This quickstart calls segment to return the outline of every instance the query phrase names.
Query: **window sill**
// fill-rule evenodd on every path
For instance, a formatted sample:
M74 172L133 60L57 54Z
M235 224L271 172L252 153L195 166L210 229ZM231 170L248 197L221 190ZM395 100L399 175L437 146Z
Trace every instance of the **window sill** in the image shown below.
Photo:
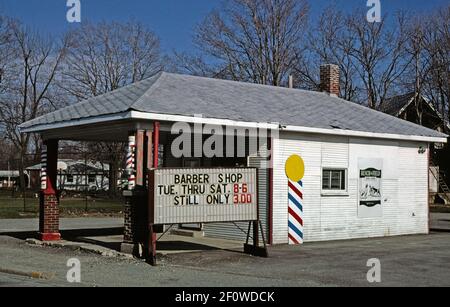
M326 197L347 197L349 196L349 192L347 191L322 191L321 194L321 196Z

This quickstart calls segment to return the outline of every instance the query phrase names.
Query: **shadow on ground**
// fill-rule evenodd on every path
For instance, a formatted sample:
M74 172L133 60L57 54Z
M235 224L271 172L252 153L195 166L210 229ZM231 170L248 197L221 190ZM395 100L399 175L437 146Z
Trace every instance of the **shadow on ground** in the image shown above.
M119 235L123 234L123 227L119 227L115 228L90 229L60 230L61 235L64 240L72 240L79 237L94 237ZM24 231L22 232L0 232L0 236L8 236L22 240L24 240L28 238L32 238L39 239L38 232L34 231Z
M110 238L117 237L123 235L123 227L118 227L116 228L88 229L60 230L60 232L63 240L81 243L87 243L92 244L120 252L122 241L120 237L115 240ZM199 251L220 250L220 248L214 247L208 245L191 242L175 240L177 241L158 241L157 246L157 251ZM0 236L6 236L15 238L21 240L25 240L30 238L39 239L38 232L32 231L24 231L22 232L0 232Z

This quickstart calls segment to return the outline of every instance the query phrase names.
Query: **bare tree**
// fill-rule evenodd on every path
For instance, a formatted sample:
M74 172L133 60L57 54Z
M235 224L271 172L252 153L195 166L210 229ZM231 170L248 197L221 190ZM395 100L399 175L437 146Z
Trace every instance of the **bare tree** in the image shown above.
M435 109L439 111L442 120L448 121L449 82L450 70L450 6L438 10L429 14L422 14L414 18L410 18L407 34L406 55L409 64L403 78L402 86L404 91L415 92L414 108L418 119L418 124L422 124L423 110L420 97L427 97L433 104Z
M450 5L440 9L430 16L428 25L425 35L425 44L424 42L425 55L428 59L430 67L424 81L425 94L432 100L436 108L441 114L443 119L450 123L450 34Z
M320 90L320 84L319 71L318 67L322 64L335 64L339 66L340 70L340 97L347 100L356 102L361 100L359 82L355 63L351 53L354 49L356 45L356 41L346 25L346 20L347 16L334 5L332 5L324 10L313 29L308 33L308 41L307 56L304 57L302 62L295 69L295 75L301 86L311 90Z
M159 39L148 29L139 23L131 22L125 24L113 22L115 23L85 24L79 29L69 34L72 45L67 57L66 65L68 69L64 76L61 86L75 98L80 100L110 92L128 84L153 76L162 69L160 56ZM114 195L117 191L118 170L124 159L126 145L122 143L91 143L88 150L96 154L90 158L99 161L106 161L110 164L109 192Z
M139 23L130 22L125 24L113 22L114 23L85 24L78 30L68 33L72 44L66 64L70 68L64 75L64 88L80 100L99 95L116 89L128 84L147 78L161 71L159 40L154 34Z
M306 29L308 8L306 1L300 0L232 0L224 3L222 11L213 11L198 28L196 32L195 43L207 58L211 58L215 73L230 79L279 86L285 82L292 68L295 67L301 53L302 39ZM204 65L198 61L194 61L194 64Z
M387 24L388 20L387 16L383 18L382 22L376 23L370 23L366 21L364 13L356 11L346 19L346 25L350 34L352 34L355 43L351 51L351 55L354 59L358 75L363 84L369 107L375 109L381 109L383 105L404 72L408 63L404 63L405 57L404 58L406 40L405 17L403 13L398 13L393 26L388 28Z
M4 138L0 138L0 158L1 156L0 165L0 169L3 170L16 170L16 167L15 169L16 164L14 158L15 149L13 144L8 140Z
M3 91L0 97L0 119L6 134L6 138L14 144L19 161L20 181L21 188L25 188L24 165L24 160L29 148L31 136L30 134L21 134L18 128L22 123L31 120L56 107L52 106L51 89L61 62L65 54L67 45L65 41L60 44L54 42L23 26L18 21L10 21L8 25L11 32L12 53L5 70L5 76L2 83Z
M226 79L227 77L224 72L226 69L220 67L215 65L212 65L206 61L202 55L191 55L185 52L177 52L175 51L172 56L168 58L167 63L165 69L177 73L184 73L197 76L208 77L213 78Z
M402 82L403 92L412 92L415 94L414 99L414 107L417 118L417 124L423 125L423 107L421 98L424 93L424 89L427 76L432 68L431 60L426 51L426 33L430 24L426 16L417 16L410 19L407 32L407 40L405 46L406 53L405 56L409 63L402 78L404 81Z
M13 50L11 42L11 30L5 17L0 16L0 55L1 53L0 62L0 95L4 90L4 79L6 72L7 66L10 60Z

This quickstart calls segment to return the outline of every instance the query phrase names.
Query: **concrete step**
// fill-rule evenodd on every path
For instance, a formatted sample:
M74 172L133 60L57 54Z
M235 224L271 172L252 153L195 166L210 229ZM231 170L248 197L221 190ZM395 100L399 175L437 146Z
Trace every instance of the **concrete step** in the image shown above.
M200 238L204 237L204 233L203 231L199 231L184 229L174 229L169 232L171 233L169 234L182 236L196 238Z

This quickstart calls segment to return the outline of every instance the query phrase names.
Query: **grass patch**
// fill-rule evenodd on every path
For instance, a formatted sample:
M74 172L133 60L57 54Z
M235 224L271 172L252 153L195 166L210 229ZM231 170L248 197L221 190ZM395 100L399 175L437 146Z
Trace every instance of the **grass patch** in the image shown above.
M123 202L120 200L88 199L87 204L84 199L69 198L65 199L62 199L60 205L60 213L61 217L96 216L100 216L104 215L109 216L121 216L123 209ZM34 218L39 216L39 200L36 198L26 198L24 206L24 199L22 198L5 197L4 194L0 199L0 218L4 219L8 218L12 219L17 218Z

